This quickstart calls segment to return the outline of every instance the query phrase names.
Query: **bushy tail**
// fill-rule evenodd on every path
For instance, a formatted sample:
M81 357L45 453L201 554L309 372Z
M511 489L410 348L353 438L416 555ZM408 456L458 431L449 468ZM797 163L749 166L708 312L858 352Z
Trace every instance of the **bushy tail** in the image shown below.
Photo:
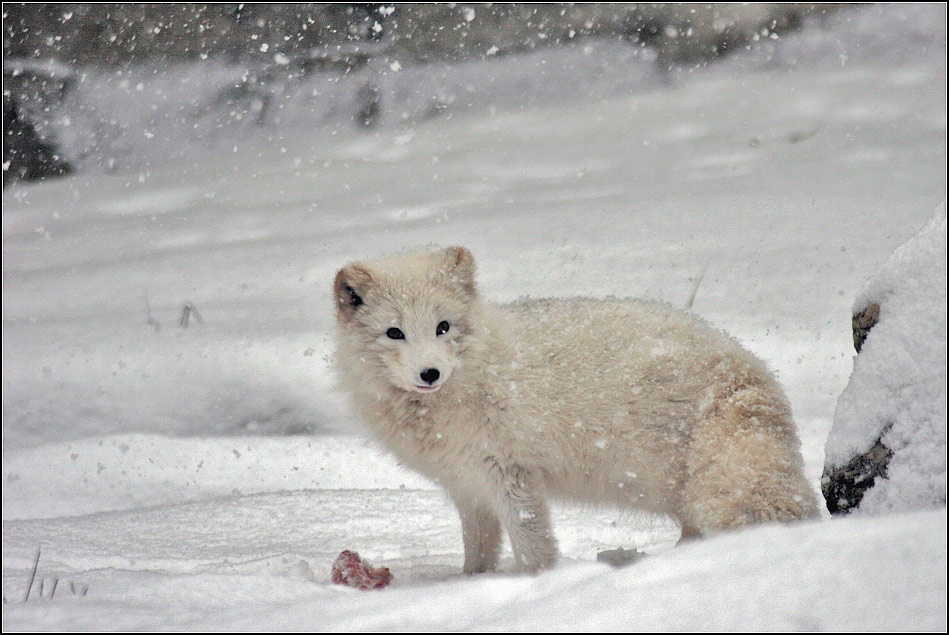
M799 443L788 405L777 387L747 376L733 379L711 403L695 428L688 459L688 478L681 503L680 517L683 527L683 536L706 534L760 522L787 521L818 517L817 503L814 491L804 478Z

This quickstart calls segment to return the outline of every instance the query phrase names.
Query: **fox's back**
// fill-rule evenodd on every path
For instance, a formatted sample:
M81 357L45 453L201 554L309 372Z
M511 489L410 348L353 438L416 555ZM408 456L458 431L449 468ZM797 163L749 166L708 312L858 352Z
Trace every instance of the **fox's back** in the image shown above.
M735 377L744 376L781 393L763 364L728 336L694 316L661 304L634 300L546 299L521 301L500 307L509 321L509 340L514 354L510 365L514 398L526 420L536 424L520 428L522 444L536 443L550 454L549 465L558 465L563 472L552 479L569 496L581 496L585 493L569 491L572 485L586 489L594 484L575 472L578 465L604 477L603 483L613 483L613 465L624 474L644 465L638 479L652 491L663 489L682 474L681 457L703 408Z
M662 304L633 300L595 300L581 299L526 300L501 307L511 322L510 342L514 350L519 379L534 392L562 402L564 406L580 402L593 406L598 403L641 402L657 395L664 401L656 413L667 412L670 404L694 401L701 396L697 393L713 382L712 375L733 364L764 366L729 337L697 317Z

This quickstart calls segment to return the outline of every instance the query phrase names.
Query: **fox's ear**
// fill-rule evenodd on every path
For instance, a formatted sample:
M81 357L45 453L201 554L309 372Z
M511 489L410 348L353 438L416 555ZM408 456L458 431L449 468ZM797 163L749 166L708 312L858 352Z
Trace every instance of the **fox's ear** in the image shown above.
M448 272L454 281L458 282L466 293L472 296L477 294L475 279L476 266L473 256L466 248L459 246L446 248L445 253L448 264Z
M348 321L360 307L364 305L363 295L372 282L371 274L364 268L356 264L351 264L338 271L334 283L334 295L337 305L337 318L343 321Z

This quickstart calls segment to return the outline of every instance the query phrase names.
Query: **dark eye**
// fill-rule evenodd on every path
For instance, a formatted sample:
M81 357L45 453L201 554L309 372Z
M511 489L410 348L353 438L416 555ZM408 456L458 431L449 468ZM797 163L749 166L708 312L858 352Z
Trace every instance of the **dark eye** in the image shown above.
M387 330L386 334L390 339L397 340L405 339L405 334L399 329L394 327Z
M436 331L436 335L439 336L449 331L450 327L449 323L446 321L441 321L437 326Z

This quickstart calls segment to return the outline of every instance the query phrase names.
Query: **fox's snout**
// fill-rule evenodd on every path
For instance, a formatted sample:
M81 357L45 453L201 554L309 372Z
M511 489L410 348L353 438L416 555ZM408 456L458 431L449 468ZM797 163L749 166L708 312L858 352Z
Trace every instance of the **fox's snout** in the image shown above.
M437 368L428 368L420 373L420 378L426 383L430 385L434 384L439 378L441 374Z

